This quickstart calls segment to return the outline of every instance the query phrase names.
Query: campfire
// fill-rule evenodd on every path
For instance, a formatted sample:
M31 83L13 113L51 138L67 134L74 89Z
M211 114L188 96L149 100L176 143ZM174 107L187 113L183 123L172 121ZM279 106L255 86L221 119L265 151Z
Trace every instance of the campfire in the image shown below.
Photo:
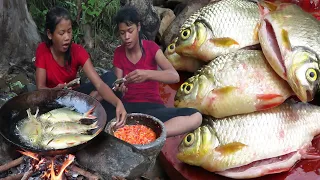
M71 154L64 155L48 156L39 156L38 154L26 151L19 151L23 156L8 163L0 166L0 178L4 180L39 180L37 179L45 180L76 180L81 179L98 180L99 176L96 175L79 167L75 161L75 156Z

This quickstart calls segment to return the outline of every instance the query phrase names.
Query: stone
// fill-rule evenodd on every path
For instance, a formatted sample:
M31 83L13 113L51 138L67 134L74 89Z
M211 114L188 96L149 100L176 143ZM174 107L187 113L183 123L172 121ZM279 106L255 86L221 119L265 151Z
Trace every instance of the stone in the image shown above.
M4 78L0 78L0 92L9 92L10 90L10 89L6 82Z
M89 144L81 150L76 153L76 158L78 163L84 168L94 171L105 179L110 179L111 176L117 176L125 178L130 179L138 178L147 171L150 166L151 161L145 156L137 149L133 146L125 142L120 140L113 136L105 132L102 132Z
M161 22L159 30L157 37L158 39L162 39L161 38L164 32L171 23L175 18L176 17L174 13L171 9L158 7L155 7L155 9L156 9L159 16L160 16Z
M0 108L10 99L16 96L17 96L17 94L13 92L1 92L0 95Z
M193 1L189 1L188 3L183 10L179 13L166 30L163 34L160 41L164 48L168 48L166 47L171 43L174 38L178 36L179 30L181 26L189 16L190 16L197 10L204 6L210 2L210 0L197 0Z
M37 27L31 16L28 11L26 0L0 0L0 23L1 24L0 29L0 78L7 74L8 69L13 65L25 60L30 62L34 55L37 45L41 40L37 30Z
M7 141L0 135L0 165L2 165L7 163L21 156L20 153L18 153L17 149Z
M144 40L145 39L152 40L154 41L158 32L160 25L160 19L154 7L153 6L152 1L148 0L120 0L121 5L127 5L136 7L140 16L142 25L141 24L141 28Z
M144 125L150 128L155 132L156 136L156 140L150 143L143 145L132 145L136 148L144 155L148 157L149 161L149 166L147 170L148 171L152 170L153 167L156 161L156 159L162 148L165 142L166 138L166 134L165 127L162 121L152 116L146 114L140 113L130 113L128 114L127 115L127 125L133 125L137 124ZM113 125L116 121L115 117L114 119L113 119L107 123L105 130L109 134L113 135L114 129L113 130Z

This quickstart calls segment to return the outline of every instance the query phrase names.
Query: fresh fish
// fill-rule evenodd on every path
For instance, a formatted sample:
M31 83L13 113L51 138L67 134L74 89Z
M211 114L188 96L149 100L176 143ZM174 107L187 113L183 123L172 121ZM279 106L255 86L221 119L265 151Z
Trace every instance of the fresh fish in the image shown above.
M39 109L38 108L35 114L36 115L32 115L31 111L30 107L28 110L27 108L27 113L28 117L24 120L22 120L21 124L18 125L17 128L19 132L19 133L24 139L32 144L34 144L41 138L42 134L42 124L37 119L37 115L39 111Z
M283 171L287 171L299 160L303 158L319 158L319 156L310 154L311 142L314 137L320 133L320 123L319 119L320 113L320 107L302 102L290 102L288 101L277 107L267 110L242 115L238 115L217 120L213 119L209 119L209 123L202 126L185 136L178 148L177 158L182 161L188 164L202 167L207 170L225 176L239 179L259 177L267 174L278 173Z
M49 124L48 126L44 128L44 132L50 134L54 135L69 134L80 134L85 133L90 130L98 128L97 121L90 125L81 124L72 122L62 122L53 124Z
M174 103L175 107L192 107L197 109L203 114L219 118L237 114L242 114L271 108L279 105L285 101L293 93L288 84L276 74L265 59L262 52L258 50L239 50L239 51L219 56L213 61L199 70L196 75L191 77L181 85L176 94Z
M260 18L259 8L257 3L249 0L219 0L217 1L213 1L197 11L187 19L180 29L180 34L176 44L176 51L179 55L192 57L208 62L220 55L236 51L247 46L251 46L259 44L258 34Z
M96 119L96 117L92 115L93 111L95 107L92 108L87 112L83 114L79 113L68 108L64 107L65 108L60 108L52 110L44 114L40 115L40 121L45 122L53 123L64 122L80 122L80 119L85 119L83 118L90 119Z
M259 34L259 38L261 46L266 58L277 74L287 81L299 99L303 102L308 102L313 99L319 83L319 66L320 44L320 22L312 15L304 11L298 6L294 4L281 4L276 10L272 10L268 13L264 14L261 23ZM261 8L264 10L268 10L268 8Z
M178 38L175 38L175 39L166 49L164 53L164 54L175 69L179 71L196 72L201 66L205 64L204 62L196 59L192 57L182 56L176 53L175 50L175 42L176 42Z
M100 129L95 133L91 135L77 134L71 134L54 136L52 137L48 136L43 138L40 145L44 148L47 149L62 149L72 147L86 142L92 139L99 134L102 130L103 129Z

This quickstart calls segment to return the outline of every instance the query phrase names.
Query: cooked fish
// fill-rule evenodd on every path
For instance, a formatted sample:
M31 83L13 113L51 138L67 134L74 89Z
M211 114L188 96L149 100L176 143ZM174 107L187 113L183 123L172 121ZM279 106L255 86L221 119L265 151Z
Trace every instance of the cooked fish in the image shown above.
M65 107L64 108L60 108L52 110L44 114L40 115L40 121L45 122L53 123L64 122L80 122L80 120L85 118L88 119L96 119L96 117L92 115L93 111L95 107L92 108L87 112L83 114L80 113Z
M49 137L51 136L44 137L41 142L40 144L43 148L48 149L62 149L75 146L83 143L88 141L92 139L99 134L102 130L103 129L99 129L96 133L91 135L77 134L67 134L55 136Z
M36 115L32 115L30 107L28 110L27 108L27 113L28 117L26 119L22 120L20 124L17 126L17 130L18 130L21 137L32 144L34 144L41 138L42 134L42 126L41 122L38 121L37 117L39 110L38 108L35 114Z
M191 77L181 85L176 94L174 103L175 107L190 107L198 109L203 114L210 115L214 117L219 118L237 114L242 114L256 111L263 110L277 106L284 102L287 98L293 94L291 89L285 80L281 79L272 69L264 57L262 51L256 50L239 50L239 51L219 56L213 61L199 70L196 75Z
M98 128L97 121L89 125L88 125L72 122L63 122L52 124L47 125L44 129L43 131L46 133L54 135L71 134L80 134L88 132L90 130Z

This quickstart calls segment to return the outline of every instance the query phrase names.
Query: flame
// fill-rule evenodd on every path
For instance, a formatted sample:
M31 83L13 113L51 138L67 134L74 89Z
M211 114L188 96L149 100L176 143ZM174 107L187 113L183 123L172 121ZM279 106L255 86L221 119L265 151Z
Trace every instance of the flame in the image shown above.
M63 178L64 172L67 172L66 168L74 161L75 157L75 156L71 154L67 155L68 158L65 160L64 161L61 166L59 171L58 171L56 176L55 167L55 157L39 157L39 155L38 154L27 151L21 151L17 150L22 154L27 156L37 161L34 165L35 169L39 170L41 164L47 166L45 171L43 175L40 177L43 179L58 180L62 180ZM50 160L52 162L49 164ZM48 163L47 165L45 164Z
M16 150L22 154L32 158L38 161L39 161L39 159L38 154L26 151L22 151Z
M63 174L66 170L66 169L74 160L75 156L70 154L68 155L68 159L64 161L58 173L58 175L56 175L54 168L54 160L51 161L51 164L49 168L50 168L50 174L51 180L62 180L63 178ZM48 177L49 174L47 173L45 173L44 177Z

